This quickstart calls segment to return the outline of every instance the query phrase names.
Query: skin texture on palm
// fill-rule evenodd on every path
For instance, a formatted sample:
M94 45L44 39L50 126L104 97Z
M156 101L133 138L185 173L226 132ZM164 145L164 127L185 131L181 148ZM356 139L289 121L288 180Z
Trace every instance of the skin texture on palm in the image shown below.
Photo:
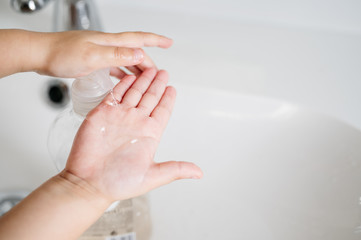
M167 86L168 76L166 71L157 71L154 67L146 70L137 78L133 76L126 76L113 88L113 95L109 94L98 106L87 115L77 134L66 166L65 171L82 179L97 189L100 194L110 201L129 198L143 194L150 190L178 179L191 178L202 178L202 172L198 166L188 162L175 162L175 161L159 163L154 162L154 156L160 140L171 114L176 96L175 88ZM115 105L113 97L117 100Z

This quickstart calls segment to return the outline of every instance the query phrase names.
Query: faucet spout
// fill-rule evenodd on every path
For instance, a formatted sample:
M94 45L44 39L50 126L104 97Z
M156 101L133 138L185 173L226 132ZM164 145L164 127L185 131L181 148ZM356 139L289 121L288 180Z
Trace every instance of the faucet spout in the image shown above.
M56 0L54 11L54 31L80 30L94 30L98 31L102 30L102 28L96 7L93 0Z
M82 30L90 30L101 31L102 29L100 20L98 16L97 9L95 5L93 0L55 0L53 27L54 31ZM45 7L51 0L11 0L11 5L14 10L23 13L32 13L37 11Z
M14 10L18 12L27 13L32 13L37 11L45 7L50 0L11 0L11 5Z

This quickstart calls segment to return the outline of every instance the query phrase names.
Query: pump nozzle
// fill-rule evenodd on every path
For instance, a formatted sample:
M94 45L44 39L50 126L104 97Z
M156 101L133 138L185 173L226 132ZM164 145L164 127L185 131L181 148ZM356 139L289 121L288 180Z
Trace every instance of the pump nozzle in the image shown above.
M106 95L113 87L114 85L110 78L110 69L103 69L94 72L86 76L77 78L72 85L71 92L71 96L73 104L74 111L78 114L82 116L86 116L88 112L98 105Z

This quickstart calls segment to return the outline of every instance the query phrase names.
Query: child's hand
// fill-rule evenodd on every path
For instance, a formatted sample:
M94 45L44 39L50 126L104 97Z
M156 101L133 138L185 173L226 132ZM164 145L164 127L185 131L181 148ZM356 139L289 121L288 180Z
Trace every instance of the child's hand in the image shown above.
M75 138L73 145L63 176L70 173L84 180L95 188L104 196L111 201L128 198L143 194L150 190L178 179L191 178L202 178L202 170L192 163L182 162L171 162L155 163L153 159L162 134L169 119L174 103L176 93L174 87L166 87L169 75L163 70L158 72L153 68L145 70L135 81L135 76L126 76L114 87L113 96L120 102L114 102L111 93L94 109L88 115L81 126Z
M144 69L154 67L155 65L142 49L142 47L156 47L167 48L172 45L172 40L163 36L151 33L139 32L109 33L90 31L68 31L70 32L48 33L39 33L36 37L32 38L35 46L39 45L39 51L33 53L41 62L35 70L41 74L60 77L76 77L86 75L96 70L104 68L112 67L111 73L119 78L126 76L118 67L123 66L128 66L130 71L134 72L135 75L139 75Z

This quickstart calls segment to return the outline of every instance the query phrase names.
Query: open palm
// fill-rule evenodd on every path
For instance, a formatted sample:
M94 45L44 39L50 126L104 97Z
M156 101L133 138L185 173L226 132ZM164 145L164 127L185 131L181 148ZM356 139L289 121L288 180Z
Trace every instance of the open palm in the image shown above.
M126 76L116 85L111 93L94 109L87 115L76 136L65 170L85 180L108 198L112 200L124 199L140 195L152 189L178 179L191 178L202 178L202 172L197 166L192 163L174 161L161 163L155 163L153 159L162 134L167 124L173 108L176 93L174 87L167 87L168 75L164 70L158 72L154 69L146 69L137 79L133 76Z

